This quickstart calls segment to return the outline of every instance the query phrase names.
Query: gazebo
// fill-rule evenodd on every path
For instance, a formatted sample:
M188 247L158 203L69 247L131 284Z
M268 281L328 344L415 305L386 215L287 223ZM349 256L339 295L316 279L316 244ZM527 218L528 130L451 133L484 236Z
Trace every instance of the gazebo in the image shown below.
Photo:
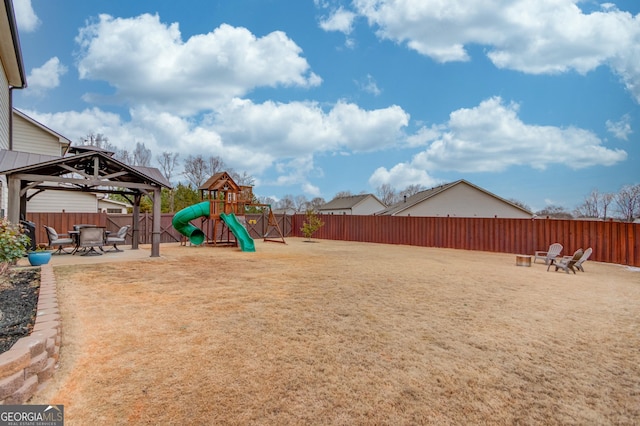
M170 184L157 168L130 166L112 157L113 153L91 147L74 147L75 155L58 157L6 150L0 151L0 174L6 175L8 188L8 206L7 217L9 221L16 223L25 217L29 191L76 191L98 193L120 194L127 198L133 206L132 233L132 249L138 249L140 203L143 196L148 194L153 202L153 220L151 257L159 257L161 227L160 223L161 211L161 188L171 188Z

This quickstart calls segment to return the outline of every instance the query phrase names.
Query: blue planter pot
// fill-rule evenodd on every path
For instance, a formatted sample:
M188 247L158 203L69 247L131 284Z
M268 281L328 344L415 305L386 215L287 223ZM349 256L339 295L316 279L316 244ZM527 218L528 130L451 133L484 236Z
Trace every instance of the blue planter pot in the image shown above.
M47 264L50 260L52 255L50 251L41 251L37 252L31 252L27 254L30 265L35 266L39 266Z

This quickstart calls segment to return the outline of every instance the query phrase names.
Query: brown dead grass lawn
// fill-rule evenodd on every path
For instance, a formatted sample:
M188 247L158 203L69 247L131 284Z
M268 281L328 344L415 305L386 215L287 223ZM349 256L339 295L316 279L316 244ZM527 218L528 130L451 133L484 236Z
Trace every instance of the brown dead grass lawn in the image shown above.
M53 379L30 403L64 404L66 425L161 424L340 424L631 424L640 422L640 272L622 266L587 262L584 273L547 272L543 264L517 268L514 255L374 244L288 239L286 245L256 241L256 253L244 253L235 248L161 246L161 258L114 264L55 267L63 322L63 343L59 367Z

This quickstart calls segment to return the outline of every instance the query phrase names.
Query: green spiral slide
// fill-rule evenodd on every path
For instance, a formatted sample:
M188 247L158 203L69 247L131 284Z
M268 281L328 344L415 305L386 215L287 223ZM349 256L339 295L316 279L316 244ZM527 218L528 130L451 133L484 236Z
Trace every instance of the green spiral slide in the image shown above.
M205 236L203 231L189 222L200 217L208 217L210 205L209 201L205 201L200 203L189 206L181 210L174 215L172 222L173 227L181 234L189 238L191 244L199 245L204 242ZM255 252L255 247L254 242L245 227L239 222L234 214L227 215L221 212L220 216L232 232L236 238L242 251Z

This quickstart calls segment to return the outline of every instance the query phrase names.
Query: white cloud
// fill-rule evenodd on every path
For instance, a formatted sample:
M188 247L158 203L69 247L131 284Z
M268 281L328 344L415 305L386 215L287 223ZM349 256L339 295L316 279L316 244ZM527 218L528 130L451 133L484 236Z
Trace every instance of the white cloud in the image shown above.
M497 67L516 70L531 74L558 73L573 70L584 74L604 64L609 65L636 99L640 103L640 15L635 16L606 5L599 11L586 14L577 6L579 0L481 0L477 1L455 0L354 0L354 6L357 12L367 18L370 25L376 28L379 37L406 44L410 48L439 62L471 60L464 46L475 44L488 46L487 55Z
M67 73L67 67L60 63L59 59L57 57L53 57L40 67L32 69L27 78L30 91L27 91L27 95L36 94L40 94L45 91L58 87L60 84L60 77Z
M519 105L512 103L507 105L497 96L481 102L477 107L460 109L451 113L449 120L446 124L423 130L427 137L418 136L419 140L432 139L427 148L413 157L410 162L398 164L389 170L382 168L378 169L371 178L375 183L393 183L415 173L422 177L418 182L429 180L427 173L438 171L481 172L499 172L515 166L526 166L541 170L553 164L563 165L573 169L578 169L597 165L610 166L625 160L628 154L622 150L605 148L601 140L592 132L574 127L564 128L525 124L518 116ZM435 129L442 130L437 138L433 138Z
M631 128L630 119L629 114L626 114L621 117L621 119L617 121L606 120L606 127L609 132L613 134L616 138L624 140L628 140L628 136L633 132Z
M258 104L248 100L236 99L216 111L212 125L227 143L250 145L258 149L266 149L278 157L296 157L311 152L331 152L345 149L354 152L374 151L398 144L402 137L402 130L408 123L409 115L397 106L374 110L364 110L354 104L339 101L326 113L317 103L305 102L277 103L270 101Z
M20 32L32 32L36 30L39 26L41 22L40 20L34 11L30 0L14 0L13 4L16 21Z
M341 32L347 35L351 33L353 29L353 22L356 16L356 14L350 11L345 10L343 7L339 7L337 10L333 11L331 15L327 18L320 21L320 26L323 30L328 31L336 31Z
M276 31L259 38L253 35L249 30L224 24L207 34L194 36L186 41L182 41L178 24L164 25L157 15L144 14L134 18L124 19L101 14L97 21L82 28L76 41L81 45L78 66L80 77L85 79L104 80L116 89L116 98L156 109L170 109L181 114L190 114L200 111L212 110L215 106L236 96L241 96L258 87L294 86L309 87L320 85L321 79L311 71L307 61L301 56L302 50L282 32Z
M375 96L379 96L382 92L377 85L376 80L369 73L364 80L356 83L362 90Z
M369 179L368 183L373 187L377 188L384 184L389 184L393 187L401 190L411 185L421 185L425 187L433 187L440 183L440 181L430 176L426 170L421 170L410 164L405 163L401 163L396 165L389 170L383 167L377 168Z
M54 114L42 114L24 111L30 116L75 141L90 133L100 133L108 137L110 143L121 149L129 149L139 142L155 153L166 151L179 153L182 160L189 155L220 156L228 165L236 170L246 171L265 182L264 174L275 175L270 180L283 185L300 184L309 195L318 195L309 182L310 177L321 176L323 172L314 163L315 156L329 153L358 152L381 150L399 144L404 137L402 131L410 117L400 108L395 106L376 110L364 110L353 104L339 102L325 111L314 103L293 102L284 104L269 102L259 104L236 98L213 113L198 119L188 119L169 112L161 112L142 106L129 109L131 120L125 122L117 115L105 112L96 108L79 112L66 112Z

